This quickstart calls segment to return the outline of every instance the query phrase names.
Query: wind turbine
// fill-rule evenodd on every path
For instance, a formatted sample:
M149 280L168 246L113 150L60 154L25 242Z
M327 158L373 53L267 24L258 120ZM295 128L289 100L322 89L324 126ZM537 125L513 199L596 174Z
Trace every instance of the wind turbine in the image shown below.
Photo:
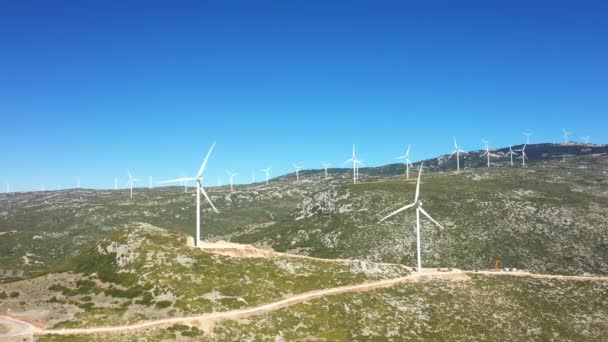
M6 193L10 193L10 185L7 181L6 184Z
M149 176L149 189L152 189L153 185L152 184L152 176Z
M412 163L410 161L410 145L408 145L405 155L398 157L395 158L398 159L404 159L404 162L406 170L406 179L409 180L409 168L410 166L413 167Z
M255 176L255 172L253 169L251 174L252 176L252 184L256 182Z
M526 145L529 144L530 144L530 136L534 134L533 133L527 132L522 132L523 135L526 136Z
M454 143L455 149L452 153L448 158L448 159L452 157L455 153L456 157L457 163L457 171L461 170L460 169L460 166L459 161L460 153L466 153L465 151L461 150L457 144L455 137L454 139Z
M568 132L564 129L562 129L563 132L564 144L568 144L569 140L568 142L568 137L571 133L572 132Z
M528 159L528 158L525 152L525 149L527 145L524 145L521 150L516 150L517 152L521 152L522 164L522 166L525 166L525 160Z
M294 163L295 164L292 164L295 170L296 174L296 182L299 182L299 172L302 168L302 166L298 165Z
M585 142L585 145L589 145L589 136L584 136L586 137L581 137L581 140L582 138Z
M420 184L420 180L423 167L423 162L420 166L416 187L414 202L403 207L395 211L381 219L380 222L382 222L391 217L401 212L410 208L415 207L416 209L416 231L417 253L417 272L421 273L422 268L421 261L421 249L420 226L420 214L422 214L428 218L432 222L441 228L445 228L432 218L422 207L423 203L419 200Z
M359 177L359 166L365 166L365 164L363 164L363 161L358 159L355 159L356 169L356 178L358 181Z
M322 165L324 169L325 173L325 179L329 178L328 177L328 167L331 166L331 163L329 163L321 162Z
M265 169L261 169L260 171L265 173L265 181L267 186L269 182L269 180L271 167L269 165L269 167Z
M509 152L505 154L507 155L504 156L509 156L510 158L510 165L513 166L513 157L514 155L517 156L517 152L516 154L512 149L512 144L509 148Z
M226 174L227 173L229 177L230 187L230 191L233 191L233 183L234 177L238 175L237 173L234 173L230 171L226 170Z
M169 180L160 183L171 183L180 182L195 181L197 189L196 192L196 233L195 246L198 247L200 246L200 194L202 193L215 212L220 213L213 204L202 186L203 176L206 165L211 153L214 149L215 143L213 143L206 156L196 176L191 178L187 177L177 179Z
M356 184L357 182L357 162L355 151L355 146L353 143L352 157L345 162L344 164L349 164L347 163L352 162L353 164L353 183Z
M133 184L136 182L140 181L140 180L133 177L129 170L128 171L128 183L130 187L130 198L132 198L133 194Z
M490 153L489 146L489 142L484 139L482 139L485 145L485 152L482 154L481 155L482 159L485 156L487 156L487 167L490 167L490 157L498 157L498 155Z
M77 189L81 188L80 187L80 177L79 177L75 180L77 180Z
M119 178L115 177L114 182L114 189L117 190L118 190L118 179Z

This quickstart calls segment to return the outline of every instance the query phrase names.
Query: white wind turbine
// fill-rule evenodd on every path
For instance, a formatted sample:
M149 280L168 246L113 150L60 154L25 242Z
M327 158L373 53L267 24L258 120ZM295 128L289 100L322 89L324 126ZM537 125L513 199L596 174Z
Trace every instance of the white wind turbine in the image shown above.
M423 203L419 200L420 186L420 180L423 167L423 162L420 166L416 188L414 202L403 207L395 211L381 219L380 222L382 222L391 217L401 212L410 208L415 207L416 209L416 231L417 253L417 272L421 273L422 268L421 259L421 248L420 225L420 214L422 214L428 218L432 222L438 226L443 229L444 227L432 218L422 207Z
M79 177L76 179L77 183L77 189L81 188L80 187L80 177Z
M568 132L564 129L562 129L563 132L564 144L568 144L569 142L568 137L571 133L572 132Z
M299 182L299 172L302 168L302 166L298 165L294 163L295 164L292 164L295 170L296 174L296 182Z
M457 165L457 171L461 170L460 169L460 163L459 161L460 157L460 153L466 153L466 151L461 150L457 144L455 137L454 139L454 143L455 149L452 153L448 158L448 159L452 157L454 155L456 155Z
M530 144L530 136L534 134L530 132L522 132L523 135L526 136L526 141L525 145Z
M226 170L227 175L229 176L230 190L231 191L233 191L233 185L234 177L238 175L237 173L234 173L228 170Z
M482 154L481 155L482 159L485 155L487 158L487 167L490 167L490 157L498 157L498 155L490 153L489 146L489 142L484 139L481 140L484 142L485 148L485 152Z
M328 177L328 167L331 166L331 163L329 163L321 162L322 165L324 169L325 175L325 179L329 178Z
M589 145L589 136L584 136L586 137L581 137L581 140L582 138L585 142L585 145Z
M116 176L114 179L114 189L117 190L118 190L118 179Z
M527 145L524 145L521 150L516 150L514 151L521 152L522 166L525 166L525 160L528 159L526 152L525 154L525 149Z
M353 143L352 157L345 162L344 164L347 164L351 162L353 163L353 183L356 184L357 182L357 165L358 161L356 158L355 150L355 146Z
M408 181L409 179L409 171L410 165L413 169L413 166L411 162L410 161L410 145L408 145L405 155L398 157L395 158L398 159L404 159L406 178Z
M252 176L252 183L255 183L256 181L255 175L255 171L253 169L251 174Z
M355 159L356 169L356 173L355 171L357 182L359 179L359 166L365 166L365 164L363 164L363 161L358 159Z
M149 184L148 188L151 189L153 188L152 181L152 176L149 176Z
M261 169L260 171L265 173L265 181L267 186L269 182L269 180L271 167L269 165L269 167L265 169Z
M509 152L505 154L505 156L509 156L510 158L510 165L513 166L513 156L517 156L517 152L516 154L512 149L512 144L509 148Z
M182 182L195 181L197 190L196 191L196 233L195 246L198 247L200 246L200 194L202 193L215 212L219 213L211 201L209 197L202 186L203 175L206 165L211 153L214 149L215 143L213 143L206 156L196 176L191 178L187 177L177 179L169 180L160 183L176 183Z
M10 185L7 181L6 184L6 193L10 193Z
M130 198L134 197L133 196L133 187L134 183L139 182L140 180L133 177L130 171L128 169L128 183L130 187Z

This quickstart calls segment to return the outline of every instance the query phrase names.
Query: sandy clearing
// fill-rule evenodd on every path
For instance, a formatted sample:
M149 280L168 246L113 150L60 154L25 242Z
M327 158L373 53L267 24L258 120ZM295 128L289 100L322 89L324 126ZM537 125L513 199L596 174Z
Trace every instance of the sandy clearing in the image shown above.
M208 253L217 254L239 258L255 258L259 257L266 258L284 258L301 259L331 263L357 263L362 261L360 260L344 259L327 259L289 253L277 252L270 248L266 249L261 249L251 245L241 244L223 241L219 241L215 242L202 242L199 248L203 251ZM369 262L378 265L404 266L400 264L376 262ZM188 241L188 246L194 248L193 241Z
M41 329L27 322L9 317L0 315L0 326L4 328L7 331L0 331L0 339L10 339L14 337L21 337L25 338L32 337L36 333L41 331Z

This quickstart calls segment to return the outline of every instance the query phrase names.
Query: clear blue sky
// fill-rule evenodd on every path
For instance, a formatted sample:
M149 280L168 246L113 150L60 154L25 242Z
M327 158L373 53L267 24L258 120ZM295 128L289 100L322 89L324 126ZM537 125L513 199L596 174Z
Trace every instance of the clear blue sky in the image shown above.
M215 185L219 176L226 183L225 168L238 172L237 182L250 182L251 172L272 164L273 176L290 171L292 162L299 162L306 168L319 168L322 160L340 166L349 157L352 143L356 143L367 166L388 164L412 143L412 158L417 160L451 152L454 135L465 150L481 149L484 137L495 147L523 142L522 130L533 130L532 142L559 142L562 128L572 130L574 139L589 134L593 143L608 143L608 5L603 1L237 1L0 1L0 182L9 181L13 190L40 189L40 184L72 186L80 175L83 187L110 188L116 176L124 186L127 168L146 181L149 174L156 180L195 174L211 142L219 144L209 164L206 185Z

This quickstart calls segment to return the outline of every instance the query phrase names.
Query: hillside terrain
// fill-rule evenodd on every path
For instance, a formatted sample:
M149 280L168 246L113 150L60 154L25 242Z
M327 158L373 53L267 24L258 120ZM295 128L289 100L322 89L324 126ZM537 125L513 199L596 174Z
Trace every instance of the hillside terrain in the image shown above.
M0 196L0 314L23 318L47 329L47 334L36 337L42 341L127 341L175 339L215 340L358 340L411 338L425 340L601 340L608 331L608 282L486 275L473 270L490 268L498 258L503 266L548 274L607 275L608 267L608 151L605 146L529 145L530 159L527 166L511 166L504 158L487 169L475 151L466 155L461 172L454 172L442 157L425 162L420 195L425 209L445 227L440 228L422 219L423 266L430 268L449 267L471 270L470 276L453 280L421 278L421 282L393 283L392 287L317 297L250 317L217 321L203 327L187 321L140 332L102 335L52 335L56 329L106 327L258 307L308 293L413 276L410 266L415 264L414 211L406 211L380 224L381 217L414 200L415 175L405 181L403 164L361 169L360 183L353 185L349 169L332 170L326 180L322 171L301 171L302 181L296 183L293 175L280 176L269 184L238 185L233 192L225 187L207 189L220 214L203 205L202 236L207 242L224 241L256 245L260 250L249 257L233 257L209 253L192 246L195 194L180 187L137 189L132 200L124 190L73 190L7 194ZM296 257L289 254L324 258L328 260Z
M510 166L507 158L496 159L488 169L476 150L463 156L461 173L454 172L454 158L439 163L445 156L426 161L421 188L423 205L446 229L440 229L424 220L422 232L424 265L430 267L448 266L469 269L490 267L497 258L506 266L541 272L573 274L583 273L608 274L608 159L608 146L538 144L525 147L529 157L528 166ZM379 262L414 264L414 212L405 212L383 223L378 222L387 213L413 200L414 180L404 181L403 165L394 164L376 168L362 168L360 184L353 185L349 169L332 169L329 179L324 179L322 171L301 171L302 181L296 184L294 175L286 175L272 180L269 186L260 183L236 186L233 193L226 186L207 190L221 213L219 215L203 204L202 221L202 237L211 241L225 240L271 247L275 250L328 258L353 258ZM130 199L126 190L74 190L0 194L0 279L11 280L42 273L88 248L117 229L134 222L144 222L160 227L193 235L195 215L193 190L185 194L181 186L150 189L136 189L134 198ZM493 151L500 155L505 149Z
M202 341L282 341L315 339L332 341L411 340L435 341L439 340L462 341L543 341L547 340L570 341L603 341L608 329L608 308L605 304L608 291L608 282L566 281L503 276L473 276L467 281L436 281L396 285L391 288L362 293L345 294L323 298L247 319L223 321L215 325L209 334L195 327L180 325L134 334L109 335L43 336L39 341L138 341L142 339L153 341L189 337Z
M207 253L188 245L185 234L172 232L146 224L134 224L129 227L115 232L92 248L56 267L48 274L30 279L0 284L0 303L2 310L34 319L53 329L112 325L158 318L224 311L263 304L308 291L361 283L380 279L404 276L410 274L410 269L400 265L375 264L367 262L332 262L299 258L282 257L266 258L235 258Z

